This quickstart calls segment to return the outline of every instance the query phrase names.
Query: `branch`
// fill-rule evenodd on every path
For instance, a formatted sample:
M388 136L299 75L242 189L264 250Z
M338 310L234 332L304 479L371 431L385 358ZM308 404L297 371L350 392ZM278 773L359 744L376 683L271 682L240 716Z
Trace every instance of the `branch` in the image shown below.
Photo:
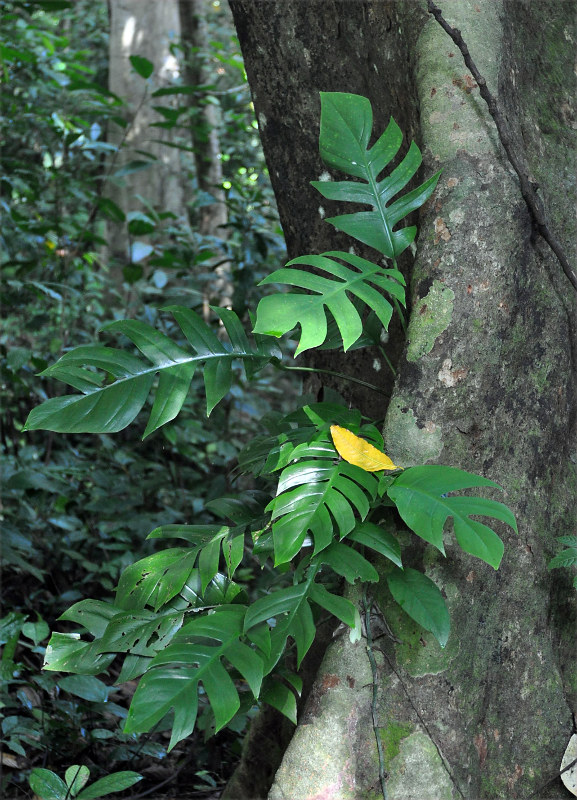
M480 73L472 59L467 46L462 37L460 30L452 28L443 17L441 11L432 0L427 0L428 10L450 37L462 53L465 63L479 87L481 96L485 101L496 126L500 140L509 160L519 179L521 192L530 213L535 229L548 244L556 256L566 276L577 292L577 275L567 259L560 243L548 226L543 204L529 178L527 165L523 157L516 154L513 148L513 141L502 113L495 99L489 90L485 79Z

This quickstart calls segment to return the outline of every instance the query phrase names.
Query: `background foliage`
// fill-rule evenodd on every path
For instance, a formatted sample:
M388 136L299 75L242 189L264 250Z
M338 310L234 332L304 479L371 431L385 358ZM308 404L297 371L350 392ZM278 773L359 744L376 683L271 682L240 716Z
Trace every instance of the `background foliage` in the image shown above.
M141 320L156 322L159 306L175 300L202 312L202 296L212 274L205 266L213 254L228 254L232 262L234 309L243 318L257 282L283 259L282 237L260 147L239 51L230 20L217 3L210 13L212 48L205 56L215 75L213 101L221 106L221 143L229 210L229 235L220 241L201 236L195 229L195 209L203 200L194 193L193 158L183 157L191 214L167 220L154 208L142 219L125 220L133 237L153 244L146 272L136 264L110 264L105 257L105 222L125 217L107 193L115 149L106 141L109 126L124 124L124 102L107 90L108 22L106 3L74 2L3 2L0 41L2 59L1 130L3 163L1 193L2 331L0 335L0 398L2 409L3 506L2 659L2 787L4 796L28 796L27 776L32 768L48 767L61 775L73 763L89 764L92 781L113 770L140 770L148 780L134 791L160 782L181 768L189 786L208 789L224 780L239 749L244 721L206 746L201 728L195 734L195 748L177 749L167 764L168 737L159 730L147 736L121 734L131 688L113 689L94 677L40 672L49 632L64 609L82 597L110 596L124 567L157 547L156 540L143 541L145 532L178 519L202 520L206 503L230 489L230 472L253 424L275 406L282 409L288 386L264 373L249 398L242 376L235 371L231 395L207 422L201 399L202 377L193 378L196 388L185 402L188 413L142 442L146 419L121 436L68 437L42 432L21 434L28 412L54 388L34 377L72 346L92 343L101 325L123 316L129 301ZM190 127L196 120L183 108L177 119L182 143L190 146ZM118 265L124 271L125 283L119 287L110 277ZM254 578L245 571L247 586Z

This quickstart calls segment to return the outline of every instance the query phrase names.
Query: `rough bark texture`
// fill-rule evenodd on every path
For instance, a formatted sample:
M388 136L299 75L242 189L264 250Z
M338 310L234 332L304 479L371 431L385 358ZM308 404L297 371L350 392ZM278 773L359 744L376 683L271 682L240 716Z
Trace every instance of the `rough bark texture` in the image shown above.
M347 250L352 242L322 220L343 211L337 204L324 199L309 183L327 173L318 151L321 91L346 91L371 97L376 129L383 130L392 114L405 134L405 146L419 134L415 88L408 75L409 44L399 33L399 19L395 4L362 2L354 0L314 0L310 2L277 2L273 0L231 0L230 4L243 52L264 151L277 201L289 257L339 248ZM377 349L352 351L345 359L337 352L315 353L315 366L358 374L390 396L393 377ZM384 416L383 395L334 381L330 384L375 420ZM396 362L401 352L402 338L397 319L391 324L387 353L392 362ZM408 272L412 258L408 252L401 260L401 268ZM375 252L358 246L357 253L375 259ZM308 389L318 391L322 383L315 381Z
M378 732L384 745L388 800L436 800L490 798L567 798L560 780L541 786L558 771L571 731L577 691L574 596L567 573L546 570L556 545L553 537L572 532L575 518L575 296L561 269L544 244L533 240L529 217L490 118L456 48L420 2L231 2L290 256L342 245L321 220L318 200L307 181L323 172L317 149L320 90L352 91L370 96L379 129L390 113L423 147L427 172L444 168L438 190L421 217L417 256L411 272L411 313L408 336L385 422L387 452L397 464L446 463L488 476L507 488L503 497L518 515L519 535L499 526L507 549L499 572L460 552L447 534L447 558L404 533L395 518L388 520L410 544L406 562L425 571L444 591L451 611L452 635L444 651L393 604L383 585L373 592L393 635L380 638ZM442 5L446 18L461 30L477 65L503 106L543 194L555 230L575 259L575 2L507 0L453 0ZM271 800L381 797L371 712L368 664L364 646L352 646L345 635L329 648L307 707L269 795ZM348 359L346 367L362 378L376 380L367 361ZM384 416L386 404L365 403L364 409L375 417Z
M164 121L162 116L152 107L170 103L170 98L151 99L151 92L170 83L179 70L178 65L169 47L180 39L180 31L177 0L110 0L109 89L125 100L128 106L126 117L130 127L126 130L112 127L110 135L114 143L124 142L123 150L115 162L116 169L131 160L144 158L137 151L143 151L157 159L149 169L129 174L109 190L109 194L125 213L134 210L144 210L136 196L140 195L161 211L169 211L179 216L184 212L184 199L180 160L178 150L165 146L162 141L171 141L172 131L159 128L150 128L151 123ZM110 224L108 237L110 252L124 263L128 262L128 242L125 225ZM131 67L129 59L133 54L145 57L154 64L155 70L148 84Z

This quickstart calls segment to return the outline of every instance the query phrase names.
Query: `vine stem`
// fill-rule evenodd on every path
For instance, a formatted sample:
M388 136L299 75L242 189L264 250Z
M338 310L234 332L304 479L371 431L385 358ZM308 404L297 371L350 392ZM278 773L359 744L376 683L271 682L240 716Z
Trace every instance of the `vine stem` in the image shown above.
M426 0L429 13L433 15L439 24L451 38L462 54L466 65L478 85L481 96L486 103L490 114L493 119L502 145L510 163L517 175L519 180L521 193L529 211L535 229L547 243L555 255L563 270L573 287L577 292L577 275L568 260L559 241L550 229L547 222L544 206L536 191L535 184L530 180L527 165L524 157L515 152L511 134L496 100L488 88L486 80L481 74L473 61L468 48L459 30L452 27L444 18L441 11L432 0Z
M379 765L379 779L383 800L387 800L386 780L388 776L385 768L383 748L379 728L377 716L378 690L378 671L373 649L373 641L371 623L371 615L372 603L368 601L367 592L364 588L363 595L363 603L365 630L366 638L367 642L366 649L372 672L372 701L371 706L372 722L378 755Z
M274 363L273 366L278 369L284 371L300 371L326 374L334 376L350 382L358 384L384 395L388 397L389 395L380 388L372 384L362 380L336 371L318 368L301 366L297 367L291 367L285 366L279 363Z

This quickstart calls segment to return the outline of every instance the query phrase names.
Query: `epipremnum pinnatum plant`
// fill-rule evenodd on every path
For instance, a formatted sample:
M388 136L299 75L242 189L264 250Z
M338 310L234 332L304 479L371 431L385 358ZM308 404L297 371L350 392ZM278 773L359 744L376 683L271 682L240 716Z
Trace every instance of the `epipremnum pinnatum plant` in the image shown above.
M440 590L425 574L404 565L398 537L373 521L381 506L394 506L410 530L444 554L444 527L451 517L456 541L466 552L498 568L504 550L501 540L489 526L471 517L493 517L517 529L512 511L495 500L453 494L459 490L498 485L454 467L427 465L402 468L384 455L382 434L357 411L332 403L315 403L269 421L267 432L256 437L239 456L239 471L253 476L260 488L210 502L213 524L166 524L148 535L173 544L125 568L113 602L86 599L71 606L61 618L82 627L78 633L53 633L46 653L46 669L91 674L105 672L116 658L122 661L118 682L140 678L126 721L126 732L147 731L172 713L172 746L193 731L201 700L217 731L258 700L268 702L296 722L296 698L302 683L283 663L286 651L295 647L297 669L314 640L317 611L330 612L360 636L360 617L354 604L334 591L336 580L376 582L380 576L368 557L372 551L390 562L383 573L395 602L444 646L450 634L449 614ZM175 417L181 409L195 370L203 370L208 415L230 390L236 367L241 361L249 379L267 364L283 367L277 338L289 333L299 341L296 352L341 344L345 350L374 341L375 324L386 330L394 310L405 304L404 280L395 260L415 239L416 227L399 227L400 221L430 198L438 179L438 173L410 192L402 192L421 164L421 154L414 142L395 168L384 172L401 147L402 133L393 119L371 147L372 111L368 99L353 94L321 93L320 152L326 164L353 179L312 183L325 198L366 205L372 209L334 217L326 221L380 253L377 264L343 250L298 257L263 281L292 288L265 297L258 306L252 341L232 310L214 308L229 339L222 338L188 307L168 307L183 334L177 342L144 323L126 320L107 325L105 331L126 336L140 355L113 346L82 346L68 352L42 374L70 384L78 393L50 399L31 412L26 428L76 433L119 431L131 423L147 403L150 407L145 437ZM262 564L272 559L270 591L251 603L234 576L247 551Z

